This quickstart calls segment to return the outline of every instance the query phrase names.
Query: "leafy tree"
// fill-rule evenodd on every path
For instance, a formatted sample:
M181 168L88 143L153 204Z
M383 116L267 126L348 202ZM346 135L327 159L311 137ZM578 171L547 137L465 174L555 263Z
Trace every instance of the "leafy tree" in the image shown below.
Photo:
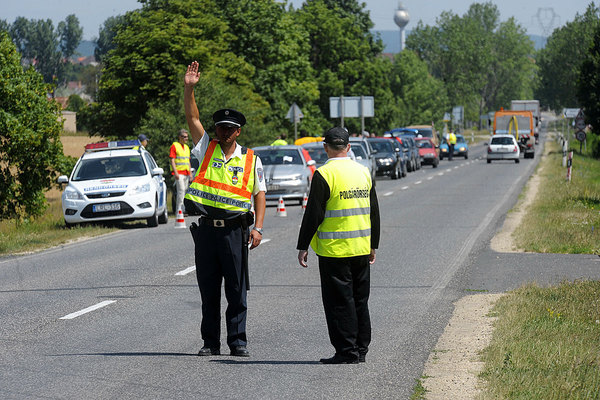
M70 111L79 112L81 108L85 106L85 102L79 95L75 94L71 94L68 98L66 110Z
M66 20L58 23L58 32L60 36L60 46L63 58L67 59L74 55L76 49L81 41L83 33L83 28L79 24L79 19L74 15L72 14L67 16Z
M535 81L534 77L535 67L531 59L534 49L523 28L516 24L512 18L505 22L499 22L499 11L493 3L473 3L466 14L461 17L450 12L443 12L437 20L437 26L431 27L419 23L407 38L407 48L415 51L428 65L433 76L444 81L451 105L464 105L467 120L478 120L481 113L507 105L507 101L513 98L531 94Z
M223 0L216 0L217 6L221 11L222 19L228 23L230 32L236 37L230 43L230 48L234 53L243 55L244 59L254 67L255 73L252 79L255 89L270 104L272 111L266 118L275 125L270 138L274 139L280 131L289 131L293 126L285 117L292 103L297 103L304 113L302 128L315 124L319 126L326 121L315 103L319 96L318 84L315 78L315 73L309 61L310 47L307 33L303 26L296 22L292 13L286 12L284 5L273 0L242 0L234 2Z
M151 106L177 98L182 91L182 77L186 67L193 59L199 62L203 73L220 83L226 82L237 87L235 98L256 99L250 79L255 71L242 57L229 51L229 44L233 39L225 23L218 18L218 11L213 1L175 0L171 1L145 0L141 9L127 13L114 39L116 46L104 59L104 69L99 85L98 102L87 115L91 117L92 131L108 136L126 137L133 134L136 127ZM205 112L203 99L199 96L201 112ZM257 104L261 107L268 106L260 99ZM250 126L258 126L260 121L251 121ZM231 103L229 99L220 106L224 107Z
M598 25L594 34L592 44L588 50L582 62L577 82L577 97L584 110L586 120L592 127L595 134L600 135L600 25ZM596 147L593 153L596 158L600 158L600 141L596 141Z
M444 112L448 109L449 104L446 90L442 82L430 75L426 63L420 59L413 51L405 50L396 55L390 77L390 86L398 103L394 123L395 127L417 124L428 124L442 120Z
M555 30L548 40L544 49L540 50L537 60L540 70L540 84L536 93L541 103L553 110L558 111L565 107L570 108L575 107L579 104L574 87L578 77L582 61L586 58L586 54L592 43L595 31L600 23L600 10L592 1L583 15L577 14L573 21L567 23L562 27Z
M79 25L79 21L75 15L69 15L65 21L59 23L58 28L54 28L53 22L49 19L45 20L28 20L19 16L10 27L9 31L18 51L22 56L26 64L34 65L36 70L41 73L46 83L52 83L55 79L62 83L65 78L65 64L68 58L72 56L82 37L82 29Z
M102 62L104 57L108 52L116 47L116 44L114 40L119 28L125 21L124 16L115 16L107 18L103 24L99 31L99 37L95 41L96 46L94 51L94 55L97 62Z
M59 136L62 130L62 124L57 118L60 113L60 104L47 100L47 94L50 88L43 80L41 75L30 68L24 71L20 61L21 57L6 32L0 32L0 214L0 218L18 218L31 215L41 215L46 207L44 192L52 186L56 172L68 167L69 161L64 157Z
M375 118L365 118L366 130L382 131L387 129L392 119L390 106L393 95L386 84L390 65L379 58L383 46L381 40L375 39L369 30L373 25L364 9L364 3L359 3L355 0L339 1L307 0L297 12L297 20L308 33L310 46L310 61L316 73L316 78L319 85L319 99L318 104L323 116L329 116L329 97L370 95L375 96ZM358 131L360 127L360 119L349 119L345 121L351 131ZM328 123L319 134L332 123Z

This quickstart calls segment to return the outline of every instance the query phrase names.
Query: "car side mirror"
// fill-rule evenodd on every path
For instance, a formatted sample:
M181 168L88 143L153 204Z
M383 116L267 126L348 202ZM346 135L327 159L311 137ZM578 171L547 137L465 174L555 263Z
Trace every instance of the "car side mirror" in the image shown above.
M377 154L379 152L375 149L373 149L371 153L373 154Z
M161 175L161 177L164 173L164 172L163 168L157 167L153 169L152 168L151 175L154 176Z
M64 175L62 175L58 177L57 182L60 184L64 184L68 183L68 177Z
M316 161L314 160L309 160L307 163L308 166L312 166L316 165Z

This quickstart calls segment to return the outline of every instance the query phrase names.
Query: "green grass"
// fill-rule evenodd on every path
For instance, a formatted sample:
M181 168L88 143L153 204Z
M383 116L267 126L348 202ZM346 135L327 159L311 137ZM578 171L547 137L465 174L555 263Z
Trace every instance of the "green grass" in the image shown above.
M486 387L482 399L600 399L600 281L564 282L556 287L541 288L534 284L525 285L500 299L489 314L499 317L495 323L491 342L482 355L485 366L481 375ZM566 168L562 166L562 151L556 143L547 142L549 153L539 164L541 180L536 198L514 235L519 247L527 251L539 252L600 254L600 161L590 156L592 146L588 143L588 153L579 154L579 142L572 143L575 153L571 183L566 181Z
M43 215L37 218L26 219L22 221L6 220L0 221L0 255L15 254L26 252L35 251L48 248L80 239L84 237L96 236L116 230L114 227L99 225L84 225L67 228L65 225L61 210L60 201L55 200L50 202L49 207Z
M588 153L579 154L579 144L571 142L571 146L577 147L573 158L572 177L570 183L566 179L566 168L562 166L562 151L557 142L546 142L551 152L540 162L539 173L542 180L535 200L513 237L519 248L526 251L552 253L587 254L600 254L600 161L591 157L591 146L588 146Z
M495 324L491 344L484 352L485 368L481 375L487 385L483 399L600 399L600 281L581 281L572 283L566 282L556 287L544 288L531 284L514 291L499 300L493 310L499 317Z

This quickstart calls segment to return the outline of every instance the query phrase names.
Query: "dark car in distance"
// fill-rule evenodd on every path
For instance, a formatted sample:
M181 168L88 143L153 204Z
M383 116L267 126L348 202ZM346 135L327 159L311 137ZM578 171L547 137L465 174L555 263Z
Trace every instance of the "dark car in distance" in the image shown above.
M376 176L390 176L391 179L397 179L402 176L403 164L403 160L398 154L401 150L399 146L400 144L387 138L367 138L367 141L371 149L371 151L375 153L376 167Z

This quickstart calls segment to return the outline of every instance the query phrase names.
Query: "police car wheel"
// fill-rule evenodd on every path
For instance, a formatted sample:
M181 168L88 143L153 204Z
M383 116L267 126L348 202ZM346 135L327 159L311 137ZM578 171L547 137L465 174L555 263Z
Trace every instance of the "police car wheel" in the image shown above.
M166 224L168 221L168 210L166 205L165 208L163 212L158 218L158 223L161 224Z
M152 217L147 218L147 226L150 227L157 227L159 223L158 219L158 217L159 219L156 208Z

